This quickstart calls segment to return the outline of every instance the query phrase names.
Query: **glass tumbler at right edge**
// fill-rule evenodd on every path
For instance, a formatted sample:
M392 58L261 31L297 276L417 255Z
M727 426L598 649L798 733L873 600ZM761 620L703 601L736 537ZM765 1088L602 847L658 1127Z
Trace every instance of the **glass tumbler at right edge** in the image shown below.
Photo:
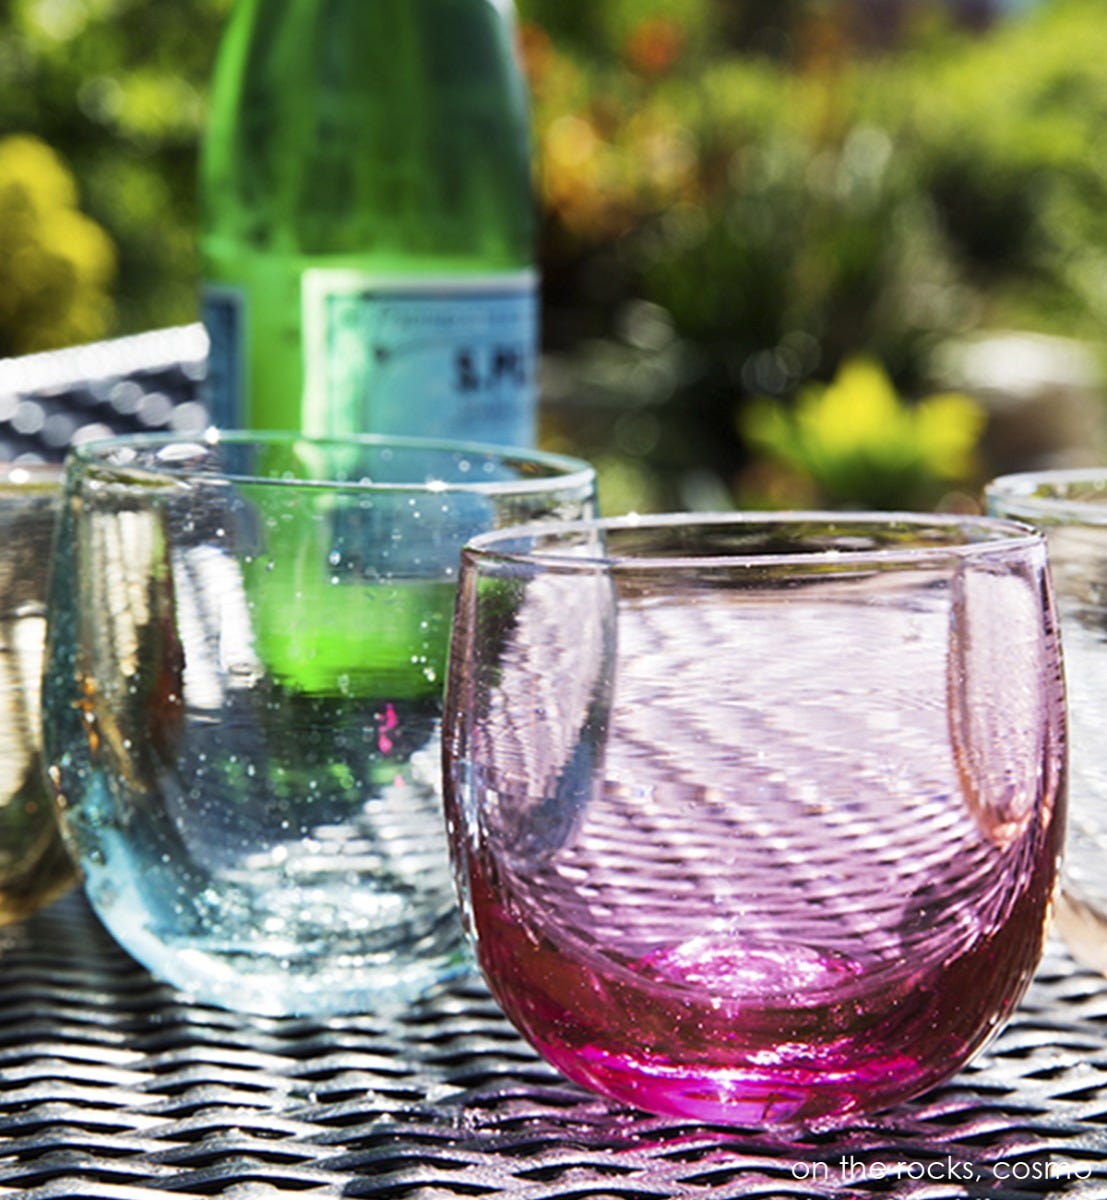
M506 530L474 538L463 553L443 727L447 821L464 918L489 987L512 1022L567 1077L610 1097L660 1114L774 1130L832 1128L913 1097L953 1075L999 1030L1023 994L1041 955L1057 877L1065 809L1065 700L1043 537L1033 529L1000 520L835 513L651 517Z
M1107 468L1081 468L1005 475L991 481L984 490L989 513L1025 521L1042 529L1047 539L1051 571L1060 616L1069 711L1070 743L1070 814L1056 924L1061 936L1077 960L1107 975L1107 744L1103 741L1107 719Z

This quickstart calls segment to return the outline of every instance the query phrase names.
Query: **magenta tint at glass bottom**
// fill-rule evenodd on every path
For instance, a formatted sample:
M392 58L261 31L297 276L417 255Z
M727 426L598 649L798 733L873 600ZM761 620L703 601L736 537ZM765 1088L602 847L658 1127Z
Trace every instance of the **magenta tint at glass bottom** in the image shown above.
M949 590L930 587L903 609L900 603L743 605L726 593L669 608L655 600L620 605L617 666L602 736L589 745L570 684L548 676L537 634L518 618L448 791L455 858L480 964L507 1016L563 1074L600 1092L654 1112L759 1127L832 1127L910 1098L952 1075L997 1031L1021 997L1038 962L1055 879L1064 800L1063 698L1057 679L1056 647L1029 588L999 588L1004 620L985 600L988 580L951 623ZM578 623L572 641L559 634L563 657L590 639Z

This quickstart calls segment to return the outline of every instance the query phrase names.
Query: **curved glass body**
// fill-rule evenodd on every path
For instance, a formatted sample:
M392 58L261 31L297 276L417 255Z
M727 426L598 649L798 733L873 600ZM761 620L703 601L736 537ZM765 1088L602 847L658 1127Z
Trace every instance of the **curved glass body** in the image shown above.
M58 466L4 464L0 466L0 925L27 916L64 892L76 882L77 872L59 836L54 812L47 793L41 758L40 687L51 545L62 494L62 473Z
M460 546L467 537L507 521L592 513L594 473L576 460L468 445L367 438L330 442L275 435L135 438L80 447L70 457L50 607L43 697L45 753L67 841L83 866L89 899L115 938L154 973L204 1001L265 1014L367 1012L408 1002L438 981L466 968L449 873L441 813L439 735L445 658Z
M1078 960L1107 975L1107 763L1102 750L1103 730L1107 715L1107 469L1075 469L1001 476L986 486L988 511L1037 525L1046 536L1061 624L1071 732L1070 775L1070 815L1064 860L1062 888L1057 910L1057 929Z
M660 1113L760 1127L829 1127L903 1100L950 1076L994 1034L1024 992L1041 954L1064 826L1064 701L1043 539L1020 526L980 519L784 514L610 521L480 536L464 551L444 722L447 817L462 908L486 979L512 1022L567 1076L613 1097Z

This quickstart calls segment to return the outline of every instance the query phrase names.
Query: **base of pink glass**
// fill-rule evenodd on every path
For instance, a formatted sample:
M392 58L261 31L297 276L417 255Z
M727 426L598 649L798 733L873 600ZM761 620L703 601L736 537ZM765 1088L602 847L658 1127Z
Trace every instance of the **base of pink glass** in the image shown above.
M555 944L548 934L523 925L519 905L485 891L479 870L471 875L472 916L481 964L501 1008L542 1055L570 1079L614 1099L659 1114L761 1129L814 1130L840 1127L856 1117L892 1107L951 1077L996 1033L1025 990L1042 950L1045 908L1042 895L1025 894L1008 922L935 963L860 963L836 951L723 937L697 937L634 961L621 961L581 944Z

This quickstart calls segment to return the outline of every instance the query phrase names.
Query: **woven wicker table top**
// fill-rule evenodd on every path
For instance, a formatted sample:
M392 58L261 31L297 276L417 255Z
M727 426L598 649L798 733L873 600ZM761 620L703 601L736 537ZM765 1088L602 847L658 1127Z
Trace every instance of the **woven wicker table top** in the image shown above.
M516 1036L476 979L458 985L396 1020L373 1017L319 1021L250 1018L196 1005L155 981L110 941L78 892L0 935L0 1196L135 1200L156 1195L243 1197L292 1196L511 1197L515 1200L584 1200L590 1198L833 1196L1107 1196L1107 984L1052 948L1016 1017L989 1050L956 1079L908 1106L840 1133L776 1144L755 1132L652 1117L598 1099L559 1078Z

